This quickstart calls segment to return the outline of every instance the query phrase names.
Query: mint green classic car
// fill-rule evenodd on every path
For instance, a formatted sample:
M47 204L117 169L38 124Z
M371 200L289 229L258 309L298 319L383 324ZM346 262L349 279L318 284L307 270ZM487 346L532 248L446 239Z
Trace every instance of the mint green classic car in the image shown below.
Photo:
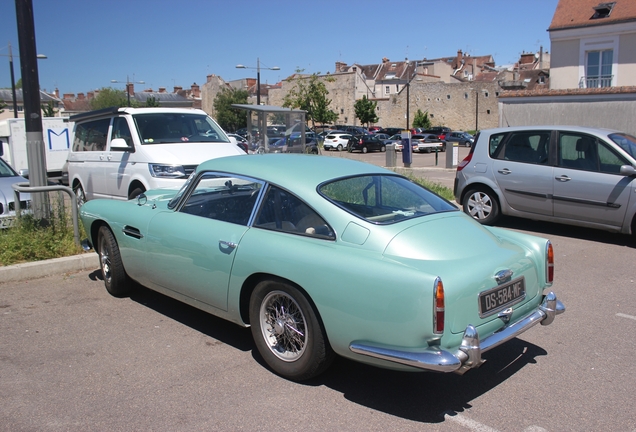
M482 364L482 353L501 344L537 324L549 325L566 308L548 288L553 284L554 255L551 243L546 239L482 225L433 192L389 170L344 158L287 154L268 154L219 158L202 163L179 190L150 190L129 201L93 200L81 206L81 218L89 237L87 247L95 246L107 290L114 296L126 296L135 282L245 327L250 326L257 350L272 370L285 378L298 381L309 379L324 371L336 355L385 368L463 373Z

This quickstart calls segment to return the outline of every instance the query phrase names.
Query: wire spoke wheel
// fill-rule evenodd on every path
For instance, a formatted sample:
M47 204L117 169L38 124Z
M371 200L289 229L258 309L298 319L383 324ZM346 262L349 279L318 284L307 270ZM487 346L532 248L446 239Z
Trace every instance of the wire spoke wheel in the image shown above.
M263 300L259 314L263 336L268 343L268 345L273 354L283 361L294 361L300 358L305 351L307 343L306 319L300 307L296 301L286 293L279 291L271 291Z

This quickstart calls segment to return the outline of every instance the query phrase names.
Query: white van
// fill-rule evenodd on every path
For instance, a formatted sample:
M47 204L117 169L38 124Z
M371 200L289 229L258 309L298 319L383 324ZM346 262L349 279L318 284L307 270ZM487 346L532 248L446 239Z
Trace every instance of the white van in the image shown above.
M173 108L120 108L114 107L75 115L69 118L75 123L71 148L68 158L69 184L76 193L80 205L87 200L98 198L107 198L125 200L131 199L149 189L168 188L177 189L202 161L224 156L246 154L235 142L228 137L218 124L202 110Z

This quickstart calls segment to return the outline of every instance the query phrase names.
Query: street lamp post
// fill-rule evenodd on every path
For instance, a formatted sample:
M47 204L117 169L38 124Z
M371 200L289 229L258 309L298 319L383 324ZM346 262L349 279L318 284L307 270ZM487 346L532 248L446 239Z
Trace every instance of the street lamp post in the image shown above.
M126 83L127 103L128 107L132 106L131 105L130 96L130 85L135 83L140 84L145 84L145 81L134 81L134 77L132 83L129 79L129 76L127 75ZM113 80L111 80L111 83L123 83L123 81Z
M13 60L12 49L10 41L8 43L8 55L0 54L0 55L9 57L10 76L12 93L13 104L14 118L18 118L17 100L16 91L14 69L13 64ZM38 59L47 59L47 55L39 54L35 57Z
M236 65L236 68L251 69L257 69L257 105L261 106L260 95L260 69L261 71L260 62L260 58L257 58L257 66L256 68L243 65L242 64ZM280 70L280 68L276 66L274 67L266 67L263 69L270 70Z

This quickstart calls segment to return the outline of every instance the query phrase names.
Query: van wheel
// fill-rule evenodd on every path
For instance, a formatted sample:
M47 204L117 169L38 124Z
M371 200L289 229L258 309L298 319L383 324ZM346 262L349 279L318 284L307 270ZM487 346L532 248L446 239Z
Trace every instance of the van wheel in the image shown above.
M484 188L472 189L465 195L463 202L463 211L475 219L480 223L484 225L492 225L499 219L500 215L499 202L498 204L497 198L492 192L488 191Z
M82 184L79 184L73 189L77 200L77 204L78 208L80 207L87 202L86 196L81 185Z
M146 191L145 188L141 187L135 187L130 193L128 197L129 200L134 199L138 196Z

